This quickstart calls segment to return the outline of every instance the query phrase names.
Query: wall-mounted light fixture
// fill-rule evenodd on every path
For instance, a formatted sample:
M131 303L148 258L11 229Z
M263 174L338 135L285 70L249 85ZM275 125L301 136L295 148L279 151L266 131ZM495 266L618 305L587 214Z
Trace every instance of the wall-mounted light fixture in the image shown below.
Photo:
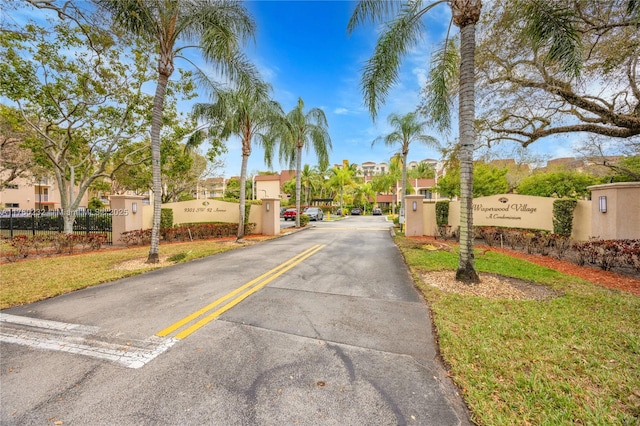
M132 213L135 214L137 213L137 202L133 202L132 205Z
M607 211L607 197L605 196L600 196L599 199L599 211L602 213L606 213Z
M269 212L270 210L270 202L267 202L266 205L266 211Z
M413 201L412 204L412 209L414 212L417 211L417 201Z

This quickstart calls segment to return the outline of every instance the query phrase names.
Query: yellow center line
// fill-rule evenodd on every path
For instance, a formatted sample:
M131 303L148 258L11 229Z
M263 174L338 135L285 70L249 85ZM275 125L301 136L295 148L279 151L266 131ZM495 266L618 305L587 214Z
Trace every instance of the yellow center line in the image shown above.
M283 273L295 266L321 249L325 247L324 245L315 245L245 284L213 302L164 329L157 334L157 336L164 337L170 334L199 317L205 314L214 308L264 279L269 279L234 300L222 308L213 313L219 313L204 323L200 324L203 320L181 332L174 337L182 339L212 320L217 316L234 306L247 297Z
M230 302L186 329L175 335L175 338L179 339L183 339L210 322L239 303L250 295L256 292L265 286L270 282L287 271L294 267L325 247L325 245L321 245L297 260L293 263L267 278L262 282Z

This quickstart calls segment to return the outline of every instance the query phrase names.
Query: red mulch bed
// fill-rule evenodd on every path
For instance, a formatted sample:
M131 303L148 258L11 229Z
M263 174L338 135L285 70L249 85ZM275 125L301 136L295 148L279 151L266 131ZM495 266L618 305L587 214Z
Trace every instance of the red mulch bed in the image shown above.
M610 271L606 271L598 268L587 266L580 266L572 262L560 260L547 256L526 254L515 250L491 247L490 250L526 260L530 262L550 268L565 274L575 276L600 285L610 288L622 290L640 296L640 279Z
M608 288L616 289L631 293L640 296L640 279L627 275L617 273L613 271L605 271L598 268L587 266L580 266L572 262L561 260L548 256L536 255L528 254L515 250L493 247L481 246L485 249L501 253L528 261L557 271L565 274L575 276ZM411 237L411 239L427 239L431 241L436 241L431 237ZM441 240L436 240L440 243L444 242Z

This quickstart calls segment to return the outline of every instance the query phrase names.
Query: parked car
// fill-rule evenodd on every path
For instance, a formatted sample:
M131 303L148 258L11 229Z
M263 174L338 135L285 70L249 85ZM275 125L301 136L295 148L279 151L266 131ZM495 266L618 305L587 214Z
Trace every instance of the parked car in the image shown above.
M295 221L295 219L297 215L297 211L295 208L286 209L283 215L284 220L290 220Z
M379 208L374 208L372 214L375 215L382 215L382 210Z
M361 215L362 213L361 209L357 208L353 208L351 211L351 215Z
M289 208L285 207L281 207L280 212L280 218L283 218L284 216L285 211Z
M316 221L321 220L319 221L323 220L323 212L320 208L314 207L307 207L303 212L303 214L310 216L310 220Z

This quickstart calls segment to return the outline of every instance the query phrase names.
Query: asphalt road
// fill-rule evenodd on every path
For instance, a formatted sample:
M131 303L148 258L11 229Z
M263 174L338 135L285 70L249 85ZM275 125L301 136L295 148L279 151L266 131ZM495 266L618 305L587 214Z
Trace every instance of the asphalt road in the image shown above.
M4 425L350 425L470 425L464 405L438 362L427 308L412 283L406 267L389 234L389 224L381 217L350 217L342 221L312 223L311 228L278 239L83 290L49 300L0 312L0 423Z

